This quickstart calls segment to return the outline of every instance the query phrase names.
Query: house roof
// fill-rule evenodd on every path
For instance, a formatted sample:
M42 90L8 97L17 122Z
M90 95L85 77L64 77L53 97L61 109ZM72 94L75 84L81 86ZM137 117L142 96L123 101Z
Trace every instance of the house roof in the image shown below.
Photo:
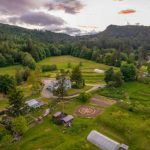
M37 100L33 99L25 102L28 106L30 106L31 107L39 104L39 102Z
M71 121L74 117L72 115L68 115L62 119L64 122L68 122Z
M59 116L63 113L61 112L57 112L52 116L57 117Z
M120 146L120 143L117 142L113 140L98 132L94 130L92 131L91 131L87 138L87 140L98 147L103 150L118 150Z

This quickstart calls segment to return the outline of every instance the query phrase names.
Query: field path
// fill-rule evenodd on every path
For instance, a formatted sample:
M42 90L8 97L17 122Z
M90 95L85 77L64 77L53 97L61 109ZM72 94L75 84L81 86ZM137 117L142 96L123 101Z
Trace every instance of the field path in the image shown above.
M47 88L48 83L45 82L45 85L42 91L42 96L46 98L52 98L57 99L58 97L53 95L53 94L48 91ZM105 84L86 84L86 86L92 86L92 88L84 92L89 93L95 91L100 88L106 87L105 86ZM76 95L66 96L65 95L64 99L69 99L78 97L80 94L74 94Z

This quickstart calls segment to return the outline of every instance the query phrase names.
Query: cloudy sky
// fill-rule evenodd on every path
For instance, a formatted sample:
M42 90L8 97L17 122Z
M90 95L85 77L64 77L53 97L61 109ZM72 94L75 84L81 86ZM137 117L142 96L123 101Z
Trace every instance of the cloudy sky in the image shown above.
M150 11L150 0L0 0L0 22L24 27L34 29L50 30L56 32L63 32L72 35L88 34L92 34L97 32L102 31L110 24L120 25L133 24L150 25L150 21L149 17Z

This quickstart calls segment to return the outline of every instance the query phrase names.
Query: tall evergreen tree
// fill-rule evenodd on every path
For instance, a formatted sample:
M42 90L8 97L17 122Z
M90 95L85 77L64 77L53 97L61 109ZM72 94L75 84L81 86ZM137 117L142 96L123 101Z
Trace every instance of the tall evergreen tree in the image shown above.
M77 88L78 86L78 88L82 86L83 86L83 79L81 71L79 66L77 66L72 70L71 76L71 80L73 83L74 81Z
M135 66L132 64L123 64L120 69L121 69L121 71L125 81L132 81L136 80L137 75L137 71Z
M9 103L11 107L10 106L10 111L13 116L18 116L22 114L24 112L22 111L23 109L24 104L23 99L24 97L22 91L18 90L16 88L11 90L10 90L9 94L8 98L9 96Z
M65 84L67 73L62 71L60 75L59 73L56 78L57 78L58 82L58 87L56 91L56 92L58 96L58 100L60 100L62 104L62 111L64 114L64 96L65 96L67 91L65 85Z
M142 65L143 55L143 47L142 46L138 48L138 59L137 66L139 69Z
M114 77L114 71L112 67L110 68L105 72L105 76L104 79L106 83L111 82L109 81L113 81Z
M9 91L10 90L15 88L16 86L16 82L14 78L8 75L0 75L0 92L5 93L3 94L7 94Z

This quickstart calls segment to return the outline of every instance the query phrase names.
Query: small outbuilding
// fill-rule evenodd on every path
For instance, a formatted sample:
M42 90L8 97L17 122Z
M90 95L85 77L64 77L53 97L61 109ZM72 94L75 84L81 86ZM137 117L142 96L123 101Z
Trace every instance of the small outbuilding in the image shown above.
M70 127L72 122L74 118L72 115L67 115L66 117L62 118L62 121L65 126L69 126Z
M53 122L59 125L60 124L62 124L62 118L63 118L68 115L61 112L55 112L57 113L53 114L52 118Z
M53 119L54 123L59 124L64 124L64 126L69 126L70 127L72 122L74 118L72 115L68 115L65 113L60 112L56 112L52 117L52 121Z
M28 105L28 107L33 108L38 108L44 105L44 103L36 100L34 99L27 101L24 103Z
M128 146L124 144L121 144L113 140L98 132L94 130L92 131L91 131L87 138L87 140L102 150L128 150Z

